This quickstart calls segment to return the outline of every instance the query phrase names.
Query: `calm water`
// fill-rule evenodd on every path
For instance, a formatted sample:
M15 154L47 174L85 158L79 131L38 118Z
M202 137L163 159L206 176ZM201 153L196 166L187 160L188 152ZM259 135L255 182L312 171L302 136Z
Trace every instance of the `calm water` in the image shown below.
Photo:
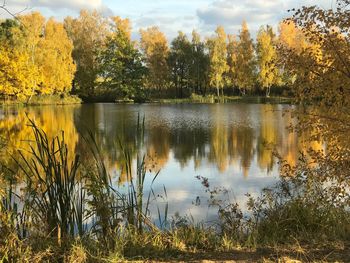
M3 137L7 138L9 145L14 149L23 149L32 131L26 126L27 120L26 114L47 132L51 136L56 135L60 130L64 130L67 143L72 147L71 152L82 152L87 151L79 132L87 129L92 131L105 157L105 162L117 185L123 187L125 179L118 140L136 156L134 141L138 115L145 116L145 130L144 151L147 155L146 162L151 171L161 171L153 187L156 193L163 194L163 186L166 187L170 216L177 212L183 215L191 215L197 220L209 221L213 218L215 211L208 208L208 195L196 176L200 175L209 178L210 187L223 187L230 190L230 198L235 199L240 203L244 203L246 193L257 193L261 189L274 183L278 178L278 167L270 149L272 144L284 158L292 165L296 162L299 150L307 147L297 135L289 132L286 128L292 120L288 114L283 116L282 112L290 106L283 105L239 104L181 105L133 105L95 104L76 106L48 106L17 109L9 108L1 110L0 130ZM148 186L153 178L154 173L150 173L147 178Z

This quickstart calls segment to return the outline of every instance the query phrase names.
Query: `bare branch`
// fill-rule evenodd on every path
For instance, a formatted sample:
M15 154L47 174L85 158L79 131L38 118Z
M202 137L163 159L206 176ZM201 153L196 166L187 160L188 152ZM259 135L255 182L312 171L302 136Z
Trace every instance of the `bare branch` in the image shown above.
M3 0L3 2L1 6L0 4L0 9L4 10L5 12L11 16L23 26L26 28L27 28L18 17L18 15L30 9L29 8L28 6L26 7L22 10L18 12L14 13L9 10L6 6L6 0Z

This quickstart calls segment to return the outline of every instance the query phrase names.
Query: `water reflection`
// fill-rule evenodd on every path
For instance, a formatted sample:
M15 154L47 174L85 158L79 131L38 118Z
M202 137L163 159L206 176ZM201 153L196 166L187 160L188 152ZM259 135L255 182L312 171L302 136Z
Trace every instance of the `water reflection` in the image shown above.
M29 154L28 152L30 141L34 140L31 127L29 125L29 119L33 120L41 128L45 131L49 139L51 139L55 136L59 135L61 131L64 131L65 142L69 145L69 153L68 155L72 162L79 139L79 135L74 124L74 112L77 106L67 106L65 107L43 107L21 108L5 108L1 110L0 129L1 138L2 138L6 146L6 151L1 151L1 159L2 163L10 167L15 168L12 162L14 157L18 156L18 150L20 150L25 157Z
M60 130L64 130L66 140L71 150L70 157L75 152L88 152L87 146L79 134L88 130L92 132L105 158L106 165L121 185L126 179L119 142L128 149L132 156L136 158L135 136L138 115L145 116L145 148L147 168L153 171L161 170L155 188L167 187L171 210L170 213L178 211L182 214L188 212L201 218L205 215L210 216L205 202L201 202L201 206L193 206L192 201L198 197L207 199L200 184L194 177L198 175L209 177L210 182L214 185L233 189L237 200L242 200L245 193L254 192L274 182L278 176L278 168L272 153L273 146L290 165L296 164L299 151L312 147L322 147L321 143L313 146L304 142L295 134L287 131L286 127L293 120L289 114L282 116L282 111L289 106L281 105L241 104L207 105L135 105L92 104L77 106L51 106L13 109L7 108L2 110L0 125L0 133L8 142L10 154L15 154L16 149L28 147L26 141L32 136L26 115L35 121L51 137L57 135ZM2 160L9 162L9 152L1 156Z
M84 105L75 111L75 124L78 129L89 129L93 131L102 150L108 157L108 161L112 164L120 162L121 157L118 150L118 142L119 138L130 151L135 152L134 143L137 118L138 114L146 115L146 148L148 155L157 164L156 168L161 169L169 163L170 154L182 168L187 167L190 161L194 161L196 169L202 166L215 165L218 173L225 173L231 165L241 168L243 176L249 176L250 166L257 166L264 172L268 173L273 171L275 163L272 153L272 147L276 147L283 157L292 165L296 163L298 150L302 144L298 145L297 136L293 133L289 133L286 127L292 120L288 115L282 117L283 105L256 105L242 104L220 105L176 105L170 106L148 105L125 105L97 104L95 105Z

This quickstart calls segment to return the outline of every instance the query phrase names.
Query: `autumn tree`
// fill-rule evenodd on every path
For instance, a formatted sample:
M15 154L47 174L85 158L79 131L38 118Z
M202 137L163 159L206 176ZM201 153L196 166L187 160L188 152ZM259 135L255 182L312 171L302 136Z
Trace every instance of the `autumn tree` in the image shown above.
M38 44L38 50L36 54L37 61L36 61L42 76L42 82L40 90L40 94L67 93L72 89L72 82L76 68L72 58L73 45L64 28L62 23L57 22L50 18L45 25L43 32L43 36Z
M229 69L226 74L226 82L228 86L232 86L233 88L237 87L237 71L238 63L237 65L238 51L238 44L237 37L234 35L228 35L227 56L227 64L229 68Z
M289 48L282 45L280 49L286 70L297 76L292 86L296 101L300 106L294 110L294 116L298 116L298 122L295 128L300 132L308 132L313 135L308 140L324 140L327 151L310 151L313 162L317 164L317 168L306 172L318 179L323 193L327 193L333 200L341 200L346 201L346 208L350 202L346 191L349 187L350 155L350 142L349 138L350 130L350 70L349 66L350 62L350 25L349 21L350 9L350 0L339 0L335 9L326 9L315 6L309 7L303 7L295 11L293 16L285 22L295 24L305 37L306 45L301 48Z
M255 76L256 70L255 66L256 62L255 63L254 48L253 41L251 38L250 33L248 29L247 23L244 21L242 25L242 28L239 34L239 41L237 49L238 50L236 74L237 74L237 84L242 94L245 94L247 90L253 90L255 83Z
M141 94L140 93L143 86L143 81L146 70L143 64L141 53L136 49L135 44L131 41L129 31L130 33L130 26L128 20L123 20L119 18L114 20L114 24L113 33L107 37L106 43L106 47L104 48L99 56L99 63L101 66L99 75L102 77L101 85L105 88L116 91L117 95L122 98L139 98Z
M29 97L33 95L37 87L33 81L38 79L39 74L38 70L36 66L27 62L30 61L30 56L29 54L8 46L0 46L0 93L6 97L13 97L20 101L25 101Z
M32 67L37 67L40 73L40 66L38 66L39 43L42 39L44 26L45 26L45 18L38 12L34 12L27 15L21 16L18 18L21 23L21 36L24 40L21 48L22 52L26 52L30 56L28 62ZM39 88L39 83L40 85L43 76L38 76L38 78L31 78L32 84L32 92L28 98L28 102L31 98Z
M210 65L209 77L211 86L216 88L217 96L220 97L220 89L222 89L222 95L223 93L223 89L225 82L224 75L228 70L227 57L226 34L223 27L219 26L216 30L216 36L209 39L207 43L209 51Z
M284 20L279 24L279 28L278 45L280 48L276 51L283 51L277 56L281 58L281 62L279 66L282 70L282 79L283 83L289 87L292 87L297 77L296 73L289 70L285 69L285 64L283 61L286 52L284 51L288 50L294 53L299 54L307 47L307 42L305 36L300 28L293 21L289 20Z
M277 65L277 54L275 36L271 27L267 26L266 28L262 27L260 29L257 36L257 44L256 48L258 69L259 69L258 74L258 80L261 87L266 92L266 96L269 97L270 93L271 86L280 84L281 80L280 75L280 71Z
M117 32L118 32L124 35L127 39L131 40L131 29L132 31L130 20L126 18L124 19L118 16L114 16L112 17L111 18L112 22L111 26L112 34L114 34Z
M166 88L168 80L168 74L167 59L169 51L168 43L164 33L161 32L158 27L152 27L145 30L140 30L141 39L140 44L141 49L146 59L146 64L149 71L148 76L148 81L147 86L150 88L154 88L160 91L165 88Z
M291 20L283 20L279 25L279 36L278 38L279 44L286 48L293 50L295 51L293 52L300 53L307 46L307 42L304 34L303 33L301 28L299 28L295 22Z
M11 97L21 101L21 100L25 101L34 94L37 87L35 81L37 81L39 76L38 68L32 62L31 55L32 53L24 47L25 41L20 24L17 20L11 19L7 19L0 23L0 40L2 44L0 50L0 93L5 97Z
M72 55L77 68L73 84L73 91L83 97L93 97L95 84L100 66L97 58L104 45L105 38L108 33L108 24L107 19L103 18L96 10L91 12L84 10L82 10L79 17L75 19L68 17L64 20L64 26L70 38L73 42L74 49Z
M70 91L75 69L71 55L73 47L61 23L56 22L51 18L48 22L39 12L35 12L18 17L18 20L8 20L1 24L0 37L4 45L2 50L4 67L7 71L6 75L11 77L13 83L17 83L17 87L10 85L8 81L6 85L12 91L8 93L26 100L28 102L33 95L42 94L66 93ZM6 59L10 59L5 67Z

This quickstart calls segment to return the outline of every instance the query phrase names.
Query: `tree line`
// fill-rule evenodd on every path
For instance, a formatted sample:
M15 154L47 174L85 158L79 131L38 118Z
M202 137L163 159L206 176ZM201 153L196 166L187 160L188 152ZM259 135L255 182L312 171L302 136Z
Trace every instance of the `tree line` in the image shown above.
M291 21L281 21L277 35L271 26L262 26L257 34L256 40L252 39L247 23L243 22L237 35L227 34L222 26L218 26L212 37L203 38L194 30L190 38L181 31L169 44L164 33L156 26L140 30L140 41L131 40L131 26L129 20L118 17L103 17L98 12L82 10L78 18L66 17L63 22L57 22L53 18L47 19L37 12L2 21L0 25L0 94L6 97L29 101L33 95L52 94L76 94L85 100L111 101L117 99L131 99L143 102L149 98L185 98L193 94L205 96L212 94L216 96L256 94L269 96L272 88L276 94L289 93L288 87L296 80L297 75L288 70L281 60L280 46L301 51L310 44L302 30Z

